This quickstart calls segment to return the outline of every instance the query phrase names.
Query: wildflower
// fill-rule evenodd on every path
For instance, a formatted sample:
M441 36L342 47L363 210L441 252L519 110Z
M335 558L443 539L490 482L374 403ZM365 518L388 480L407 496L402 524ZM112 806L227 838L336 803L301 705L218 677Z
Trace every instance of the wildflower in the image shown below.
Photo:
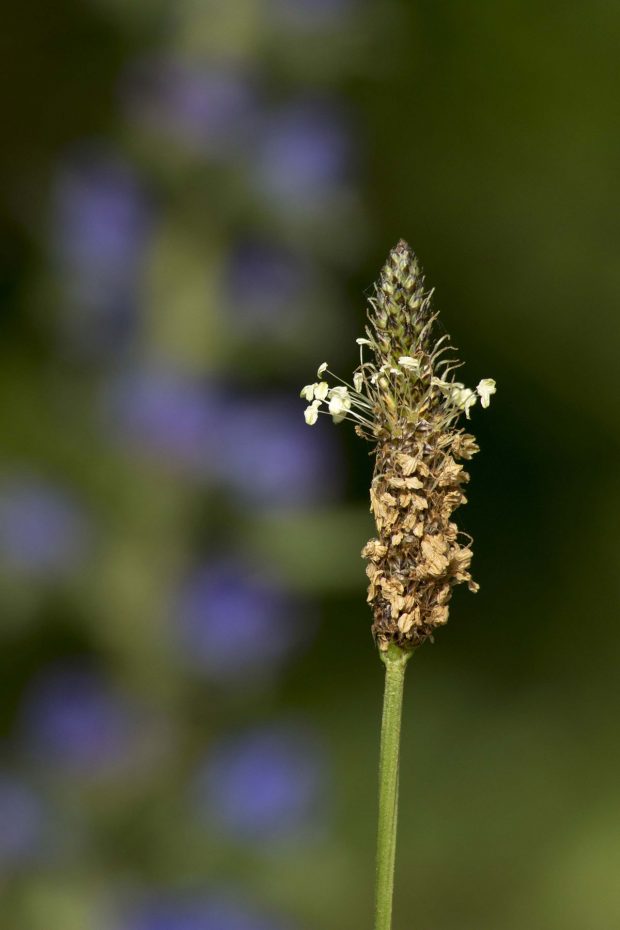
M129 164L112 152L89 144L61 163L53 185L53 248L59 284L62 291L62 335L68 342L71 349L90 357L126 349L139 328L139 310L145 257L152 225L152 210L147 193Z
M32 681L25 697L23 724L25 742L34 758L44 760L48 764L78 775L105 777L120 773L127 766L138 766L153 732L141 707L131 699L117 691L97 673L76 664L52 666Z
M305 265L295 251L275 245L267 239L251 236L240 238L232 244L225 266L222 282L221 313L234 320L234 325L244 330L244 335L253 340L260 334L264 337L268 334L276 339L288 338L290 325L296 326L306 319L306 294L314 288L314 282Z
M334 423L340 423L351 409L352 402L346 387L336 387L331 389L330 393L329 408L329 413L332 415Z
M478 384L476 390L481 399L481 406L484 408L488 408L490 404L490 396L496 393L496 382L492 379L483 379Z
M221 409L222 423L216 446L210 454L207 464L222 485L242 505L269 509L303 505L328 499L339 485L340 463L333 437L325 430L320 436L312 435L299 417L296 401L275 394L268 397L258 397L241 393L223 397Z
M351 162L350 155L351 141L343 113L317 101L302 99L272 112L270 118L262 122L257 141L253 169L254 182L261 195L277 206L289 210L292 204L321 209L347 181Z
M0 819L2 823L2 830L0 834L0 863L5 873L8 866L28 862L37 857L41 849L46 827L46 813L41 799L30 786L8 771L0 770Z
M457 407L463 411L468 419L470 419L470 409L477 401L477 396L475 392L459 383L452 392L452 398Z
M309 425L313 425L317 422L320 404L321 403L319 400L315 400L306 408L304 412L305 422Z
M197 819L210 827L214 823L235 839L263 844L302 835L315 823L320 812L323 788L327 776L321 747L312 731L299 719L293 723L277 723L231 736L210 748L209 754L197 771L193 790Z
M114 916L112 923L114 930L285 930L290 926L271 914L259 912L236 892L226 886L221 888L212 888L206 895L186 888L173 891L150 888L134 890L128 895L119 895L119 900L114 902L112 912ZM106 919L105 926L110 928L110 923Z
M4 482L0 487L0 558L5 561L20 574L43 580L65 577L78 568L87 554L90 531L87 520L78 503L62 489L42 480L29 477L15 477Z
M470 576L471 548L461 544L458 529L452 518L454 510L467 500L462 490L469 477L457 459L469 460L478 449L474 438L457 425L463 414L469 420L478 398L485 409L497 387L492 379L481 379L475 391L452 377L458 363L447 335L436 336L436 318L417 257L403 240L390 254L369 304L367 336L359 338L360 362L353 375L353 385L344 382L327 390L328 408L334 422L353 421L357 434L375 444L375 469L369 494L378 534L363 549L369 581L368 598L374 613L373 633L381 650L386 650L391 642L409 651L433 636L434 630L447 622L452 587L464 581L473 592L479 588ZM303 395L313 403L305 410L306 422L315 422L321 402L314 385ZM363 347L369 347L372 361L363 360ZM318 371L319 378L328 370L325 362Z
M419 374L420 368L420 360L413 358L409 356L401 356L398 360L398 364L402 367Z
M174 591L170 604L170 631L179 654L192 669L214 681L236 687L242 681L245 686L268 681L275 671L306 645L313 628L312 618L304 600L296 596L277 578L266 572L262 566L253 566L238 558L228 557L205 562L182 579ZM297 617L294 625L290 621L291 616Z
M131 120L157 136L196 154L216 158L227 157L231 151L246 144L257 124L260 106L255 84L245 76L240 69L198 66L180 59L158 57L136 61L128 68L121 86L125 107Z
M329 390L329 386L327 382L323 381L322 382L310 384L305 386L300 393L300 396L310 402L315 399L322 401L326 399Z

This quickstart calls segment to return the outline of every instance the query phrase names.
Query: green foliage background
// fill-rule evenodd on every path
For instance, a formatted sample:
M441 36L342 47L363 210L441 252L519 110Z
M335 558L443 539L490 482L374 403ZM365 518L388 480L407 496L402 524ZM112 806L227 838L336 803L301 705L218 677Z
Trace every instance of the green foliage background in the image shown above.
M419 253L444 321L467 362L466 381L495 376L499 390L487 415L474 417L481 448L460 522L474 537L478 596L456 595L448 628L411 662L406 696L395 926L423 930L609 930L620 922L619 585L618 415L620 124L617 117L620 10L610 3L461 2L444 0L358 4L338 28L300 34L275 26L260 1L92 3L25 1L4 10L2 53L0 420L3 470L36 470L71 487L96 515L101 529L97 554L70 584L49 589L2 567L0 695L7 766L20 765L18 730L21 697L33 675L51 658L87 653L171 726L173 748L144 775L104 785L76 784L44 769L35 772L63 838L62 853L3 876L3 927L13 930L100 930L101 903L115 887L135 881L174 887L226 881L309 930L357 930L371 925L377 748L382 668L372 648L359 552L369 531L367 448L339 430L346 467L342 497L319 507L249 511L232 500L222 516L217 495L121 453L103 437L95 412L101 370L67 359L57 338L63 303L50 257L50 192L58 159L82 138L111 139L158 190L159 211L144 283L141 358L165 359L194 374L216 372L259 393L280 385L294 396L324 358L343 372L354 362L353 339L362 326L363 297L389 249L402 235ZM223 58L260 69L275 99L306 91L337 97L353 127L355 188L311 220L294 203L285 218L252 196L236 166L211 165L130 125L119 102L119 76L127 62L160 48L199 62ZM240 685L232 696L190 676L169 654L161 613L168 583L199 538L217 551L223 526L238 550L270 561L291 586L319 604L322 622L308 650L259 696ZM323 830L306 843L250 849L195 829L180 803L181 784L199 746L227 730L297 712L315 724L327 747L332 774ZM319 281L297 328L276 339L247 334L218 314L216 280L228 246L247 224L294 244L319 270Z

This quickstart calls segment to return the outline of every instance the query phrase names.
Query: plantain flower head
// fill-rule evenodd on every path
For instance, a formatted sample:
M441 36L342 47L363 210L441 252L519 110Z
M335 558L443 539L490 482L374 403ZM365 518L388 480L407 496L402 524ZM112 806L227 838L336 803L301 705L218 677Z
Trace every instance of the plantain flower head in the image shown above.
M303 389L302 395L310 404L305 411L306 423L314 426L320 413L331 415L334 423L351 420L358 435L374 443L375 465L369 498L378 533L363 549L369 581L368 599L373 611L373 633L381 651L394 643L405 649L414 649L446 623L453 586L463 582L474 592L478 589L469 572L472 555L471 539L462 535L452 517L457 507L466 502L463 488L469 478L460 461L470 459L478 450L475 438L460 426L463 416L468 420L477 401L486 409L497 389L494 379L482 378L474 391L453 377L460 364L447 334L439 335L438 315L432 308L432 292L426 291L423 274L414 252L402 239L389 255L369 303L365 336L358 339L360 359L350 384L330 373L327 363L322 363L316 375L322 380ZM328 378L339 382L330 388Z

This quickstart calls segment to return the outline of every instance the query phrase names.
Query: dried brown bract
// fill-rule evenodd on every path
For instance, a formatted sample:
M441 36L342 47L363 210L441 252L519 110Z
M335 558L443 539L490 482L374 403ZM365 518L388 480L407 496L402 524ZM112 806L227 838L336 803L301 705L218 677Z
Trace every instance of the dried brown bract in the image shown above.
M460 460L469 460L478 450L474 437L457 425L463 414L468 418L477 399L487 408L496 382L484 378L473 391L454 379L454 371L460 366L447 335L436 336L437 320L416 256L403 240L391 251L370 304L366 337L357 340L360 347L360 363L353 376L353 385L343 382L334 388L324 379L301 390L309 404L305 412L306 423L314 424L320 413L328 412L337 423L347 418L355 423L356 433L376 444L375 470L369 493L378 536L365 545L362 555L368 560L368 599L374 613L373 633L382 651L392 643L411 650L433 636L434 629L447 623L449 602L454 585L465 581L472 592L478 589L469 572L472 555L469 538L464 542L451 516L466 499L463 489L469 478ZM320 380L328 370L326 362L317 371ZM366 361L365 349L373 358Z

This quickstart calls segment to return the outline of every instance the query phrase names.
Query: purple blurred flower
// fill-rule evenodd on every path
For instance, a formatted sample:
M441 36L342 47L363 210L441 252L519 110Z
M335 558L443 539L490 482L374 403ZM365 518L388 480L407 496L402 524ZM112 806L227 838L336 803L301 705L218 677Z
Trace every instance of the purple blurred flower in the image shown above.
M266 196L286 204L301 204L304 208L320 206L348 181L351 171L351 144L343 116L333 108L310 101L303 101L288 106L275 113L271 120L266 122L258 151L257 174L258 184Z
M177 639L191 664L217 680L234 682L268 676L307 640L309 629L308 605L300 603L276 582L238 562L220 561L202 568L191 575L180 589L174 604L172 621Z
M110 384L104 399L104 414L109 429L124 445L182 474L199 479L214 478L242 503L265 506L305 504L329 498L339 486L339 461L336 447L328 433L307 430L298 404L289 398L234 395L219 387L174 371L135 371Z
M347 19L359 4L359 0L270 0L274 13L283 24L308 30L326 27L332 27Z
M215 822L230 834L240 839L260 842L295 837L315 827L320 814L324 780L324 761L313 736L301 725L296 727L275 725L255 730L241 736L229 739L213 749L200 769L195 783L195 795L198 809L208 822Z
M79 774L92 775L105 775L126 769L128 764L135 761L142 721L136 707L113 690L101 676L85 668L73 666L51 668L34 681L26 695L24 713L25 736L31 750L38 759Z
M128 71L124 84L124 96L130 118L205 155L218 155L234 153L237 148L247 141L256 121L257 103L256 88L247 76L232 68L202 67L182 61L152 59L137 63Z
M113 930L287 930L280 921L254 912L243 903L231 897L219 895L211 897L186 894L152 894L127 909L125 914L115 926Z
M29 861L39 853L45 827L43 807L40 799L31 788L19 779L6 773L0 773L0 868Z
M330 498L338 490L340 483L340 463L335 445L327 433L308 430L303 421L298 404L292 399L268 396L264 398L233 399L229 402L221 439L222 478L241 499L251 504L269 506L285 506L305 504Z
M197 380L173 371L145 371L133 372L120 378L110 386L105 399L105 414L112 432L121 440L141 453L175 469L200 477L209 473L212 467L221 428L221 402L214 392Z
M0 486L0 558L12 568L24 573L44 577L60 576L77 567L83 558L87 536L85 520L74 501L63 491L42 481L23 477Z
M90 146L65 162L56 180L53 201L53 238L61 281L68 304L68 333L78 347L97 351L117 346L134 328L142 263L149 227L149 211L144 192L130 166L120 158L108 152Z
M288 323L299 319L303 301L303 297L309 286L307 270L297 255L287 250L256 239L249 239L239 243L231 254L226 277L226 302L235 321L241 322L245 330L252 332L257 329L264 335L266 326L276 337Z

